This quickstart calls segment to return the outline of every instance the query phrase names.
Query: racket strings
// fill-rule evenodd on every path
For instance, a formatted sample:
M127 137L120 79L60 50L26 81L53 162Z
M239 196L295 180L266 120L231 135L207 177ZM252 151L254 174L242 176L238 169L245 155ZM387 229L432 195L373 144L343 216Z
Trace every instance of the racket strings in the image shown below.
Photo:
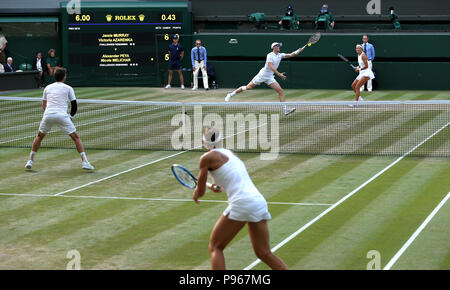
M321 35L318 31L317 33L314 33L310 38L308 42L309 43L313 44L317 43L320 39Z
M186 184L195 187L196 183L194 178L185 171L178 167L175 167L174 169L176 176Z

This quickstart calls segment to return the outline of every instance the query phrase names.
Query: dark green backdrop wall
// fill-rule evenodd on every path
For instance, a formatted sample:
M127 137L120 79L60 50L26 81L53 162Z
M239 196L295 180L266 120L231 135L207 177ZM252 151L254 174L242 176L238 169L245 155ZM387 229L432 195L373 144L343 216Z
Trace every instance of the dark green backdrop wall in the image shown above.
M450 90L450 33L375 33L369 35L369 41L375 45L376 53L374 64L378 89ZM214 66L220 87L235 87L248 83L264 64L266 54L271 51L270 44L275 41L283 42L282 52L292 52L308 40L310 34L197 34L196 38L201 39L208 52L209 64ZM355 44L361 43L362 34L325 33L318 44L308 48L299 56L295 60L283 60L278 70L287 73L288 79L282 82L282 86L286 88L347 89L357 74L336 57L338 53L345 55L356 64Z

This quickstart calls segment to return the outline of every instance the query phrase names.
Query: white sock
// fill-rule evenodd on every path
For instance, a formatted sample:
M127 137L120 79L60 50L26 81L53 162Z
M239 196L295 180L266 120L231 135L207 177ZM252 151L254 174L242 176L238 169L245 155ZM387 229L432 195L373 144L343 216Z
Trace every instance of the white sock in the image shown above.
M232 92L231 91L230 96L234 96L236 94L236 90Z
M32 151L31 152L29 156L29 160L34 160L34 155L35 157L36 152Z
M80 154L82 161L88 162L87 157L85 153L86 152L81 152Z

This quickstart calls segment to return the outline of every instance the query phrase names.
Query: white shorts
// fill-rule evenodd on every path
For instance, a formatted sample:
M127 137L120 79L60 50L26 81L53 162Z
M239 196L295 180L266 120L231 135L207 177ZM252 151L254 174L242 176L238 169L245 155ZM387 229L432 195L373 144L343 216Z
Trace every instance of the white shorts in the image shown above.
M223 215L226 216L229 214L228 218L234 220L246 222L259 222L262 220L270 220L271 216L269 212L266 200L262 197L257 197L241 199L231 202L228 207L224 210Z
M252 79L252 81L251 82L256 85L260 85L262 83L267 83L265 84L270 85L276 81L274 77L274 75L270 76L266 76L258 74Z
M360 72L356 79L359 80L361 80L362 77L367 77L371 79L374 79L375 77L371 69L369 68L366 69Z
M46 134L50 131L53 126L53 125L57 125L63 133L67 134L71 134L77 131L73 123L70 118L70 115L66 113L46 113L48 114L44 114L43 118L40 124L39 131L42 133Z

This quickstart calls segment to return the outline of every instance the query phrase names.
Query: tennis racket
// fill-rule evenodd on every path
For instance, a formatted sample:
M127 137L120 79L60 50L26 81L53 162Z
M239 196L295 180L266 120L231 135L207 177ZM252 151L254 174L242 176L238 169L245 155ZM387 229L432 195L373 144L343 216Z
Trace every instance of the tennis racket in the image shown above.
M339 59L340 58L348 64L349 64L349 65L353 70L355 67L347 58L340 54L338 54Z
M177 164L173 164L171 168L172 171L175 177L182 185L191 189L194 189L197 185L197 179L191 172L181 165ZM212 185L212 184L207 182L206 185L209 189ZM213 188L218 191L220 187L217 185Z
M307 44L306 44L301 48L302 50L307 46L309 46L316 43L320 40L321 36L320 32L317 32L312 35L311 36L308 41Z

